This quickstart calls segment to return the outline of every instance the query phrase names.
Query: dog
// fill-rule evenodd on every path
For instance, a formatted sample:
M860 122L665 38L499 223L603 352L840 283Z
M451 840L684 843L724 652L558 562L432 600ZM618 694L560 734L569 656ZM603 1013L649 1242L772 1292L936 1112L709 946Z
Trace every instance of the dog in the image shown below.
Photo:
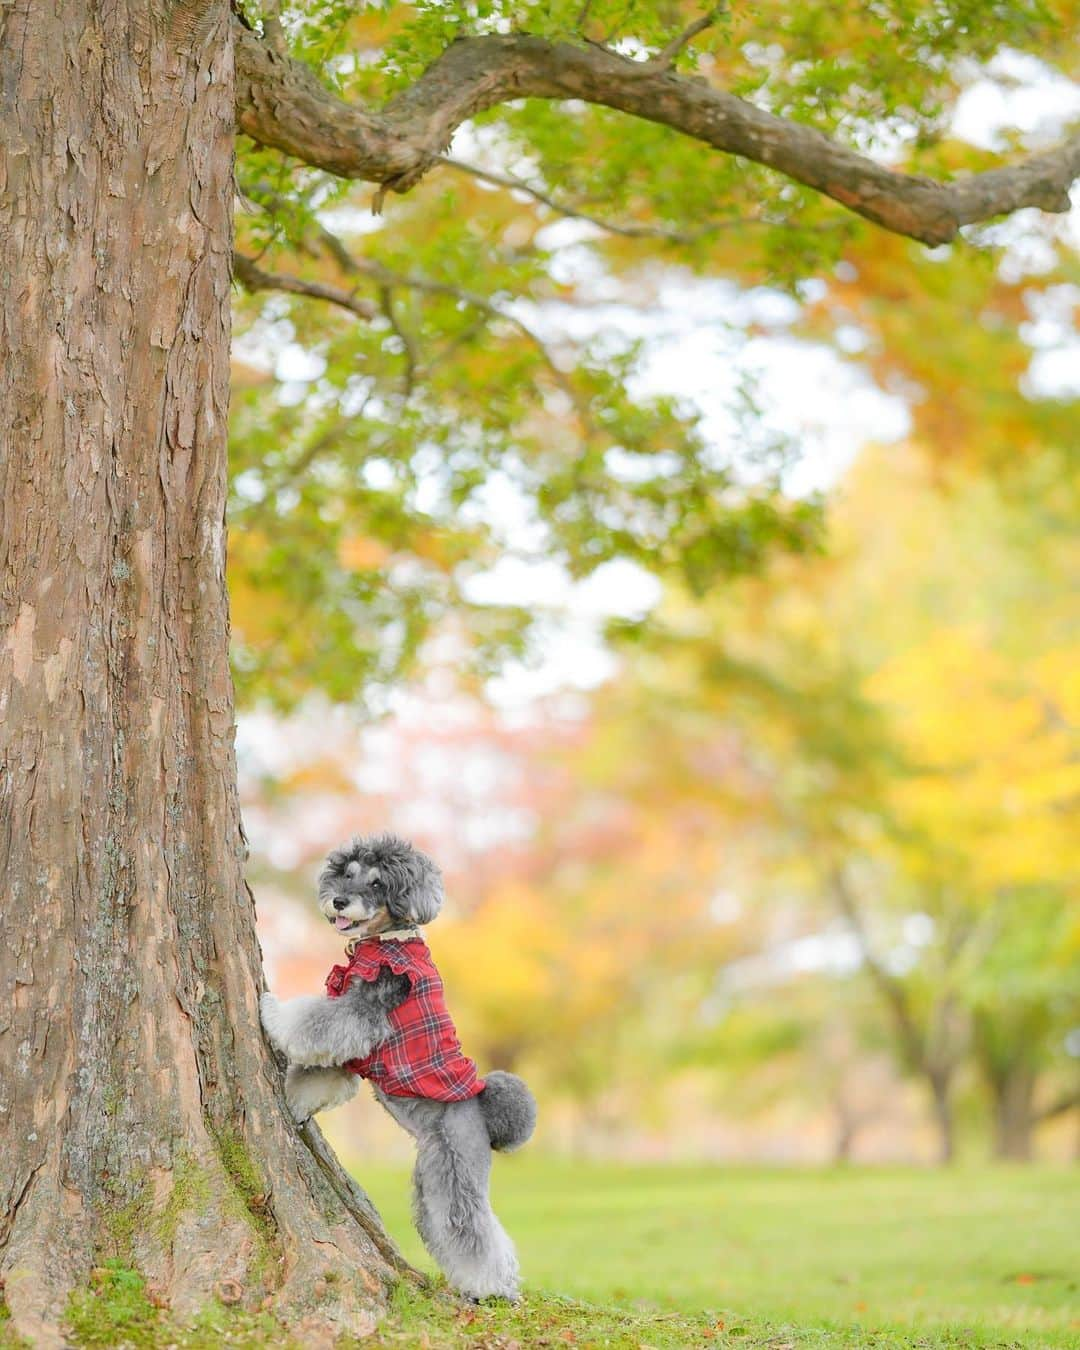
M271 1045L287 1059L286 1098L298 1123L352 1098L362 1077L371 1079L377 1099L415 1139L417 1151L413 1180L413 1216L421 1238L453 1287L472 1300L519 1297L519 1272L514 1246L492 1210L488 1193L492 1149L511 1152L529 1140L536 1122L536 1103L526 1084L514 1074L495 1070L481 1080L474 1063L463 1054L445 1005L442 984L418 927L436 918L444 901L441 874L434 862L404 839L389 834L355 839L329 854L318 878L318 903L325 918L348 940L347 964L335 966L328 977L326 995L304 995L284 1002L265 992L260 1001L261 1022Z

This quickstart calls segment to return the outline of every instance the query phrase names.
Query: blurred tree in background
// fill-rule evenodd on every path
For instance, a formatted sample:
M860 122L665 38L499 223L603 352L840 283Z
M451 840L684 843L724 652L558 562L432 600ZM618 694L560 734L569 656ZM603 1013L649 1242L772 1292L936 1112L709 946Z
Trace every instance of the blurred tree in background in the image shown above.
M612 633L623 654L621 672L567 717L555 703L517 732L490 714L443 734L424 724L440 707L420 700L411 731L388 731L397 777L381 799L364 790L364 770L321 773L341 831L409 820L447 864L454 907L432 936L460 1009L463 1032L484 1063L525 1069L584 1119L678 1134L691 1100L699 1116L748 1120L782 1107L832 1120L832 1152L849 1157L862 1130L898 1113L897 1072L924 1084L943 1159L955 1154L955 1101L989 1123L998 1157L1030 1157L1035 1127L1076 1107L1076 1059L1068 1038L1080 1019L1080 915L1076 909L1077 649L1068 583L1077 546L1067 530L1032 524L1030 474L1020 501L980 477L943 492L916 446L866 452L835 495L829 556L784 560L701 601L674 593L650 621ZM276 806L254 797L256 843L313 788L305 770ZM500 810L523 822L455 857L454 836ZM452 781L492 754L505 764L476 798L455 798ZM443 824L425 810L425 796L452 809ZM1048 479L1049 509L1063 490L1057 472ZM358 742L343 757L363 763Z
M585 1118L625 1123L640 1107L661 1132L680 1128L669 1087L709 1112L748 1119L787 1109L827 1115L831 1149L843 1157L903 1096L900 1074L924 1093L942 1157L953 1156L958 1113L988 1121L1000 1156L1029 1157L1034 1128L1076 1106L1080 927L1076 907L1077 720L1075 385L1046 367L1072 330L1078 277L1072 218L959 207L947 226L836 184L776 175L755 153L730 157L599 99L487 103L408 195L349 181L351 168L280 156L268 112L240 119L261 145L241 143L230 561L235 667L241 701L298 729L313 698L382 713L412 681L415 720L391 722L392 787L372 790L350 731L334 750L297 748L286 770L248 785L257 854L303 799L321 804L298 855L316 857L336 828L411 827L446 859L457 905L436 936L468 1037L486 1063L525 1067ZM624 66L648 58L855 147L869 162L938 181L1047 149L1074 108L1066 93L1078 59L1072 4L903 4L870 7L733 6L677 38L700 14L685 5L245 6L249 26L318 70L335 98L378 102L407 87L456 36L529 32L553 44L576 32ZM662 585L660 604L634 598L606 635L620 670L582 706L536 705L525 730L481 709L485 677L520 659L540 659L557 621L553 606L486 598L484 576L508 558L587 578L611 561L633 562ZM751 348L774 337L829 351L906 406L910 430L901 445L870 447L835 488L793 491L803 447L755 381ZM672 303L724 330L726 431L649 376L660 310ZM1003 99L1026 83L1055 88L1040 117L961 125L964 97L991 88ZM497 789L472 799L460 784L485 756L507 767ZM785 297L779 321L746 297ZM477 703L457 726L458 699Z
M783 564L729 592L708 611L694 605L672 614L672 639L654 632L634 665L649 683L638 699L651 704L673 695L689 709L682 774L700 791L700 746L709 726L735 730L758 777L751 820L736 838L765 903L799 900L809 932L834 905L858 939L862 961L889 1015L900 1063L928 1084L945 1158L953 1155L952 1093L957 1075L975 1055L992 1096L998 1153L1027 1157L1038 1116L1058 1113L1076 1088L1065 1040L1079 1013L1076 810L1077 792L1076 636L1069 582L1076 569L1075 537L1054 510L1069 493L1053 475L1039 523L1033 524L1030 476L1019 475L1009 491L1026 486L1019 506L996 484L967 480L946 493L936 487L915 448L865 454L838 497L829 559ZM686 657L676 689L665 655L673 641ZM717 825L722 829L731 775L723 775ZM680 723L669 717L662 724L667 756Z

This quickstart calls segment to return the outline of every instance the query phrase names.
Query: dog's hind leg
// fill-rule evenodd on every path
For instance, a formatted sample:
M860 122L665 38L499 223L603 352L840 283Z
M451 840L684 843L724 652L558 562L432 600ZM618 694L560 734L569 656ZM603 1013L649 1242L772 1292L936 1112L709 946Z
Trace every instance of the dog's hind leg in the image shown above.
M342 1068L305 1067L292 1065L286 1071L285 1087L286 1097L291 1112L298 1123L304 1123L315 1113L338 1106L351 1099L356 1093L360 1079L354 1074Z
M495 1296L515 1301L518 1296L518 1264L513 1244L491 1208L489 1196L491 1148L487 1126L476 1098L452 1104L400 1097L392 1098L379 1093L380 1101L417 1140L417 1155L414 1176L414 1222L427 1248L454 1287L474 1300Z

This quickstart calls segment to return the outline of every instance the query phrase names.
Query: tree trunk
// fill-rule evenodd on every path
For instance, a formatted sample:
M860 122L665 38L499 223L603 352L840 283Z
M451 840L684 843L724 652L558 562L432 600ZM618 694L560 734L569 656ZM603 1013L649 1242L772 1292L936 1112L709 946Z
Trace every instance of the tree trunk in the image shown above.
M1033 1155L1034 1133L1038 1119L1035 1108L1035 1096L1038 1076L1036 1062L1048 1034L1048 1026L1045 1011L1040 1005L1012 1008L1010 1016L992 1016L984 1010L975 1019L975 1049L978 1063L991 1100L994 1126L994 1158L1011 1161L1030 1161Z
M1035 1110L1035 1069L1026 1058L1012 1058L1003 1062L984 1052L983 1071L994 1109L994 1157L1007 1162L1030 1162L1034 1152Z
M994 1155L998 1160L1030 1161L1033 1156L1035 1073L1029 1063L1022 1061L1011 1064L992 1075L989 1080L994 1112Z
M364 1196L342 1172L316 1132L292 1128L257 1019L261 972L237 801L224 577L233 103L229 7L225 0L17 0L0 8L0 616L0 1175L0 1274L14 1329L41 1347L59 1343L65 1297L102 1253L135 1263L181 1316L218 1293L253 1306L270 1296L286 1315L301 1304L331 1325L364 1329L400 1261Z
M947 1165L955 1160L955 1125L951 1097L951 1075L928 1072L927 1077L931 1093L932 1114L938 1137L938 1162Z

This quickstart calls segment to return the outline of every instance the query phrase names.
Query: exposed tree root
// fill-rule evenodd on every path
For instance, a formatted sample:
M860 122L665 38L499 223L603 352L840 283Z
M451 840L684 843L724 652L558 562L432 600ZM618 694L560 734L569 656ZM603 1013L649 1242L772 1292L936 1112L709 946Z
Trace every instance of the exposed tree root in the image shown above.
M130 1180L124 1191L103 1202L96 1222L91 1222L76 1197L39 1169L11 1219L4 1248L4 1291L8 1333L46 1350L67 1344L65 1325L70 1299L110 1260L143 1276L149 1300L183 1326L214 1302L270 1314L285 1328L302 1329L302 1342L313 1345L345 1333L363 1337L375 1328L392 1287L402 1277L421 1286L426 1281L402 1259L361 1187L343 1170L316 1125L292 1135L294 1169L284 1167L273 1193L266 1187L260 1167L239 1135L208 1135L201 1153L177 1152L171 1167L154 1169Z

